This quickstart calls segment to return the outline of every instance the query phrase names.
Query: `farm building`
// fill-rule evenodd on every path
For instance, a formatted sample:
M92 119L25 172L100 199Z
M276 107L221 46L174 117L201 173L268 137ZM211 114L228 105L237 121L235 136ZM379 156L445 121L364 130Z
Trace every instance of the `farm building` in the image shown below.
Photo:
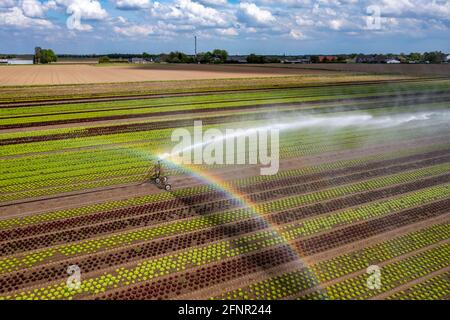
M319 56L319 60L321 63L324 62L332 62L338 60L338 57L336 56Z
M26 65L33 64L33 60L23 59L19 59L13 58L15 59L0 59L0 64L17 65Z
M282 63L285 64L309 64L311 63L311 59L309 58L304 58L302 59L288 59L282 60Z
M385 62L388 64L399 64L402 62L396 59L390 59Z
M135 64L147 64L153 62L153 60L149 60L141 58L134 57L134 58L129 59L129 62Z

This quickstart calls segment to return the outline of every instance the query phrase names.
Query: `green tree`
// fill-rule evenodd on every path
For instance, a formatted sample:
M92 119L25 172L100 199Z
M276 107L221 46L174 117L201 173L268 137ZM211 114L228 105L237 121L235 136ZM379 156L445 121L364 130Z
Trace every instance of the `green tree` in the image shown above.
M229 55L227 51L226 50L216 49L212 52L213 59L214 58L217 62L224 63L227 61Z
M41 54L40 58L40 62L43 64L47 64L52 62L56 62L57 61L57 57L53 51L54 50L48 49L42 49L40 53Z
M408 60L410 61L419 62L423 61L423 57L421 53L416 53L412 52L414 53L410 53Z
M255 54L250 54L247 58L247 62L253 64L262 64L266 62L265 57L263 56L259 56Z
M208 51L209 52L203 52L198 54L197 57L197 61L204 64L211 63L213 61L213 57L214 58L212 53Z
M170 52L165 58L165 62L170 63L190 63L194 62L193 58L185 54L186 53L175 51L177 52Z
M442 63L443 61L444 54L443 53L439 51L434 51L436 52L425 52L424 55L424 61L428 61L431 63Z
M311 63L318 63L320 62L320 58L317 56L311 56Z

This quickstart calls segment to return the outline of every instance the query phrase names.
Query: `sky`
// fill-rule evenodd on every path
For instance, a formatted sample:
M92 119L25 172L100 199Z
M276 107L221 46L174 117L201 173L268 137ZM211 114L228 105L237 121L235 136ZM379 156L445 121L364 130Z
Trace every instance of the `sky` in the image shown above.
M0 0L0 53L32 53L35 46L53 49L57 54L156 53L173 51L194 52L194 35L198 36L198 51L207 51L217 48L226 49L232 54L313 54L421 52L439 50L450 53L450 0L158 0Z

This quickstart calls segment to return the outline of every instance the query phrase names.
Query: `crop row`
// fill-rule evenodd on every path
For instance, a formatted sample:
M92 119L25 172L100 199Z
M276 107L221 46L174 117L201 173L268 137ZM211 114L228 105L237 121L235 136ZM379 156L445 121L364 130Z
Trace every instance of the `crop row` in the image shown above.
M85 127L79 130L65 131L62 133L54 133L45 135L38 131L36 135L29 133L22 136L17 132L8 134L0 135L0 145L4 146L27 143L31 143L88 137L134 132L137 133L151 130L155 131L186 126L190 125L189 121L184 119L183 112L154 114L154 116L173 115L172 120L168 121L148 122L143 122L128 124L121 124L109 126L91 127ZM273 108L273 104L269 106L244 106L228 108L227 112L221 112L220 115L216 114L201 114L196 118L204 120L205 124L219 124L228 122L239 121L245 123L246 121L253 120L253 126L260 120L265 120L266 113L265 109ZM374 113L380 113L381 107L386 115L390 113L388 108L393 107L398 107L397 103L387 102L380 101L380 102L370 104L366 103L364 109L361 103L353 106L349 105L344 106L340 105L333 106L329 105L320 107L306 108L302 105L298 106L290 104L286 105L281 104L277 105L277 111L280 116L288 116L297 112L298 108L311 113L317 113L321 112L325 113L340 112L344 109L348 111L370 110ZM426 100L426 104L420 104L417 99L401 101L405 104L409 101L414 102L416 111L434 109L432 110L446 109L449 105L449 96L442 96L440 97L435 97L431 100ZM34 124L37 126L60 124L65 124L82 121L89 121L86 119L78 120L63 120L51 122L42 122ZM111 116L103 118L96 118L96 120L102 120L127 119L131 117L141 117L148 114L137 114L133 116ZM5 125L3 129L18 127L25 127L32 126L32 124ZM192 115L203 112L201 109L191 111ZM239 115L233 112L234 110L239 110ZM211 112L217 109L210 109Z
M323 299L323 298L344 300L351 299L366 299L387 292L399 286L432 273L449 266L450 243L446 243L439 246L399 261L391 263L381 267L381 285L379 289L370 289L367 284L367 274L363 274L326 287L326 294L318 292L305 295L305 299Z
M105 146L101 148L85 150L66 150L62 153L46 154L39 154L17 158L12 161L9 159L0 159L0 164L1 180L33 176L35 172L39 172L43 174L48 174L60 172L65 172L67 167L71 168L73 172L91 167L96 163L95 167L100 169L112 164L124 164L135 165L135 163L148 162L148 159L142 159L142 154L148 154L149 145L144 143L125 145L120 147L116 146L109 147ZM436 150L440 148L448 148L448 144L444 144L438 145L439 137L435 136L431 145L424 147L399 150L398 153L383 154L363 158L362 160L384 159L387 157L397 157L410 155L421 152L428 152ZM359 159L344 161L350 163ZM266 176L266 180L272 177Z
M173 106L174 107L181 106L185 106L190 104L195 105L199 103L214 103L233 102L252 99L258 100L263 99L301 97L305 95L304 90L294 89L263 92L227 93L195 96L155 98L123 101L93 102L89 103L65 104L50 105L33 107L22 107L0 108L0 117L5 118L15 116L30 116L70 113L74 113L94 111L122 110L137 109L141 108ZM310 96L310 93L305 94Z
M242 205L234 199L226 200L221 197L220 193L212 194L196 195L189 197L128 209L117 210L113 212L92 215L64 221L59 221L31 227L0 232L0 240L6 240L11 241L26 237L35 236L41 233L49 233L55 230L59 232L78 226L89 226L77 231L90 229L91 224L101 228L100 222L105 222L103 226L122 225L125 221L129 224L134 225L140 221L148 223L162 222L175 215L179 218L194 217L200 213L205 215ZM307 184L298 184L275 190L257 193L247 196L254 201L267 201L291 195L296 195L293 199L289 198L262 204L260 212L267 212L280 211L306 204L304 202L319 202L330 197L334 198L346 193L358 193L366 190L376 189L384 185L395 184L402 182L402 178L406 180L415 180L422 175L426 175L448 171L448 164L442 168L437 167L424 172L407 173L398 177L389 177L371 182L365 182L347 187L338 188L313 194L307 194L302 197L297 195L303 193L321 189L336 184L344 184L352 181L367 178L367 173L357 174L330 179L324 182L320 181ZM337 203L330 202L320 205L322 212L332 211L338 208L363 203L372 199L383 198L387 195L391 196L450 181L450 173L446 176L440 176L420 181L416 181L386 190L380 190L364 195L358 195L355 202L355 197L347 199L338 199ZM284 214L284 220L279 216L277 222L292 220L293 214ZM303 217L316 212L315 207L310 210L302 210ZM372 171L373 176L390 172L390 169L378 172ZM149 216L150 212L163 212L163 213ZM179 206L183 204L181 208L172 211L168 211ZM424 162L433 163L432 159ZM215 199L214 203L208 202Z
M55 247L42 249L17 258L13 257L6 257L2 259L0 265L3 272L14 269L37 264L47 261L56 255L70 256L95 252L123 245L175 235L248 219L255 219L255 213L251 210L244 209L212 215L197 217L187 221L180 221L158 226L125 232L126 233L112 235L71 244L66 244ZM443 187L439 186L397 198L363 207L359 210L351 209L329 216L319 217L308 220L295 228L285 228L286 236L290 239L303 235L320 232L324 223L330 228L334 225L359 221L390 213L422 203L439 199L447 196L450 191L450 187ZM61 232L2 244L3 255L59 244L54 242L65 242L79 240L91 234L96 236L106 232L110 229L116 232L118 227L125 224L121 222L114 222L107 224L89 227L75 231ZM310 215L320 214L323 209L321 204L315 206L302 208L301 212L309 209ZM145 223L150 220L151 216L138 218L136 222L129 221L125 226L139 227L135 223ZM275 217L285 215L286 211L267 217L272 220L286 220ZM385 210L378 209L377 216L370 211L381 207ZM391 205L401 203L394 209ZM329 210L333 211L336 208L332 206Z
M297 270L289 272L231 291L226 292L213 298L218 299L236 300L241 299L246 300L251 299L268 300L285 298L293 295L297 295L301 292L312 288L323 283L366 269L370 266L379 264L398 257L427 247L450 238L450 224L446 223L433 226L420 230L361 249L310 265L305 269ZM313 274L313 279L309 276Z
M137 96L143 98L156 98L155 95L176 96L183 93L187 95L218 94L232 92L240 93L255 90L259 92L270 90L274 91L278 89L284 90L289 89L321 89L325 91L342 87L351 87L357 90L358 86L367 88L373 93L387 91L397 92L420 91L435 85L436 87L443 86L448 82L441 79L416 79L408 77L387 75L328 74L322 75L308 75L274 78L256 78L251 81L247 79L214 80L178 81L163 81L155 83L150 87L145 83L124 83L93 85L31 86L26 88L20 87L4 87L1 91L1 100L7 103L22 102L21 105L28 106L33 103L44 104L51 103L56 100L56 104L67 99L69 104L73 99L82 99L87 102L95 102L99 97L103 101L116 101L122 98L129 99ZM390 89L389 84L393 86L397 91Z
M76 294L99 294L108 288L112 289L120 285L128 285L139 282L185 270L188 267L194 267L199 264L200 266L217 260L222 260L222 254L231 253L228 258L235 256L239 248L241 254L250 250L261 250L269 246L273 246L285 241L283 234L281 237L271 231L267 231L236 239L231 247L227 247L226 241L200 248L194 248L187 250L188 246L185 242L181 242L181 247L174 248L172 242L177 241L173 238L164 240L156 247L149 245L127 249L123 252L111 252L108 258L104 256L88 256L87 260L91 260L91 262L76 261L88 272L93 268L92 263L97 267L102 264L104 268L112 265L116 266L119 261L128 262L140 257L147 257L150 249L160 248L154 255L167 253L167 249L182 250L181 253L173 254L168 257L146 260L131 268L119 268L112 274L106 274L102 276L88 279L85 284L84 290L72 292L66 288L64 283L45 285L45 279L59 277L64 278L66 264L62 263L49 269L45 269L43 273L30 270L31 279L23 275L14 275L14 283L19 283L25 279L43 282L44 286L29 292L25 292L19 295L28 299L30 294L35 298L44 293L40 298L61 298L62 293L66 299ZM198 245L209 244L206 236L191 236L189 241L194 241ZM222 230L230 237L249 232L250 228L243 233L234 228L227 230ZM395 226L390 224L391 217L380 222L384 228L391 229ZM346 233L349 242L354 240L355 233ZM425 216L429 215L429 208L423 206L422 211ZM227 251L216 249L224 247L231 249ZM235 275L246 275L248 272L242 272ZM201 281L205 281L210 278L201 277ZM433 214L438 214L438 210L434 210ZM201 271L210 267L201 267ZM6 284L6 288L10 288L11 284ZM443 206L448 208L448 201ZM265 224L259 224L259 229ZM437 236L434 241L440 241ZM169 280L177 277L170 276ZM419 216L415 214L416 221ZM438 232L443 230L433 230ZM186 259L186 255L191 258Z
M389 92L384 92L369 93L370 88L354 87L350 87L346 88L334 88L330 90L322 88L283 91L279 92L276 91L239 94L230 94L222 96L219 95L213 96L150 99L146 101L140 100L122 102L108 103L106 110L102 110L102 103L67 105L68 106L60 105L54 106L52 112L50 107L6 108L2 108L0 115L3 119L7 124L30 122L43 122L73 119L95 118L118 115L128 115L146 113L150 114L160 112L175 112L188 111L213 108L218 109L259 104L257 105L280 103L314 102L335 99L348 99L367 98L389 96ZM419 95L418 91L411 93L405 93L404 100L410 95ZM8 122L4 120L10 117L16 117L20 115L27 115L27 117L13 118ZM17 118L16 122L12 121ZM444 90L448 88L442 87Z
M13 173L23 171L30 171L30 173L36 170L47 170L53 168L58 172L58 167L61 165L65 166L69 164L76 169L79 164L93 162L93 155L97 156L99 160L121 160L125 163L130 161L130 155L136 157L137 160L142 161L139 157L141 151L146 150L145 154L150 154L149 150L162 143L161 139L148 139L148 137L142 137L138 139L144 139L153 142L132 144L128 140L127 144L122 146L123 150L119 149L107 150L91 150L93 154L87 152L86 150L79 150L79 153L55 153L52 157L46 156L43 157L38 155L34 158L15 159L15 161L7 160L1 160L2 165L2 175L4 178ZM282 134L281 139L286 146L291 146L297 143L307 143L307 139L305 136L301 137L295 134ZM316 136L314 138L318 141L327 141L329 137L324 137L320 138ZM115 141L104 140L104 143L111 143ZM353 139L359 136L352 134ZM102 166L101 161L98 165ZM45 173L51 173L49 170ZM77 139L81 141L84 139ZM102 141L95 141L98 143Z
M295 246L302 252L307 255L312 255L323 251L328 250L351 243L353 241L363 240L381 233L390 231L395 228L400 228L415 223L438 217L442 215L447 214L450 203L450 199L446 199L404 210L391 215L384 216L366 221L359 222L358 224L349 226L302 240L296 242Z
M246 235L233 240L222 240L232 236L242 235L244 230L248 231L259 230L265 225L261 222L250 224L241 224L242 230L224 228L215 230L218 234L214 234L214 230L203 232L201 236L188 235L175 239L171 238L160 241L147 243L143 245L131 248L125 248L119 251L108 252L101 255L90 255L77 260L76 264L82 269L84 274L108 268L112 266L117 266L147 259L144 263L152 271L149 278L156 277L180 271L223 259L232 257L279 244L283 242L282 238L270 230L261 231L251 235ZM67 261L63 261L59 263L5 275L0 278L0 292L4 293L16 288L39 284L47 285L48 281L64 280L66 276ZM208 235L208 241L202 240ZM174 253L166 255L168 250ZM192 247L195 240L197 247ZM222 241L210 243L217 239Z
M269 207L266 203L257 206L256 211L263 213L276 212L278 213L270 217L272 222L280 224L298 220L321 214L326 214L334 211L356 206L383 199L400 195L404 197L408 197L407 193L410 192L420 193L420 190L433 187L439 189L439 185L443 182L444 175L423 180L408 183L391 187L351 195L344 197L340 197L323 202L318 202L315 197L309 194L301 196L275 201ZM450 175L446 175L444 181L448 181Z
M118 299L153 298L172 298L184 293L184 294L201 289L230 280L230 278L237 278L254 273L258 270L265 270L273 266L277 266L292 261L291 259L282 260L275 256L272 258L268 258L267 262L258 261L258 269L246 266L246 269L234 270L237 274L231 275L221 268L226 263L231 263L239 259L224 262L225 263L211 266L206 266L198 270L194 273L186 273L164 278L158 281L148 282L141 284L114 290L110 293L105 293L98 298ZM446 256L449 252L448 246L440 250L434 250L427 256L423 257L422 261L419 262L419 266L413 268L412 274L420 270L424 273L437 269L449 263ZM306 281L315 282L314 274L306 273ZM185 279L188 284L194 285L190 288L184 288L179 286L179 282L183 283ZM215 275L218 279L209 276L209 270L216 270L220 272ZM366 284L366 275L363 276L364 284ZM392 272L392 278L395 278L395 272ZM193 277L193 284L189 281ZM421 265L421 263L424 259L426 262Z
M149 146L153 145L157 143L161 144L163 141L170 142L171 130L157 130L151 127L153 123L139 124L125 124L124 127L134 129L135 126L150 126L146 131L142 131L123 133L103 134L92 137L84 137L61 140L29 143L16 145L10 145L2 146L2 152L0 155L6 156L8 155L21 154L33 152L45 152L55 150L60 151L66 149L97 146L104 144L114 144L138 142L146 141ZM302 135L294 135L295 131L288 133L283 133L280 137L296 137L297 141L305 143L315 141L318 137L311 132L306 132ZM377 131L373 129L361 129L360 132L366 132L367 137L372 134L369 134ZM344 131L342 138L355 133L355 129L353 132ZM101 128L93 128L90 130L97 130L102 133L105 129ZM322 133L321 140L326 141L327 135ZM192 126L193 122L189 121L186 125L188 128ZM212 126L204 123L204 130ZM228 123L228 126L235 124L239 126L238 122ZM214 126L217 128L221 126Z
M155 258L151 260L152 267L159 266L161 272L154 275L166 274L164 270L169 273L178 272L188 267L194 267L202 263L211 263L227 257L232 257L238 254L246 253L250 250L259 250L285 242L285 234L278 234L271 230L263 231L254 234L241 237L231 242L231 246L227 240L209 245L210 242L221 238L216 236L212 237L211 231L202 232L202 235L196 236L192 234L185 237L171 238L160 241L148 243L134 247L128 247L118 251L117 250L100 255L90 255L72 262L62 261L57 264L32 269L6 275L0 278L0 289L2 293L10 291L13 289L34 283L45 283L49 279L54 280L66 277L66 264L75 263L82 269L85 274L113 265L128 264L133 261L150 258L160 254L165 254L168 247L173 252L180 250L184 251L161 258ZM388 242L389 247L394 248L399 244L403 245L412 244L415 248L436 242L446 238L450 231L450 225L436 226L400 239L393 243ZM167 259L174 261L181 261L181 267L173 269L171 264L163 263L168 269L161 269L160 261L167 261ZM226 256L216 254L218 247L228 248ZM227 237L235 236L242 233L229 229L226 233ZM264 225L260 223L246 230L258 230ZM200 248L190 248L194 240L197 245L208 245ZM184 238L190 241L179 241ZM190 257L187 261L186 256Z
M287 239L291 239L316 233L334 229L342 225L350 224L379 217L403 210L412 207L424 204L431 201L444 198L450 196L450 185L445 185L418 191L396 198L362 206L357 208L351 208L331 215L321 216L308 220L302 222L301 226L289 230Z
M66 184L67 182L65 178L57 184L62 184L62 185L41 189L31 190L5 194L2 197L2 201L8 201L20 199L54 194L79 190L83 188L83 184L74 185ZM138 175L131 179L125 177L123 181L120 177L113 177L108 184L108 180L101 181L98 186L95 181L87 181L84 188L91 188L101 186L108 186L130 182L135 182L142 181L143 176ZM328 152L334 150L343 150L343 149L355 147L353 143L349 143L345 145L339 145L328 147L322 147L315 148L315 152ZM301 153L308 153L301 147L294 147L295 155L298 156L299 148ZM128 173L121 170L112 171L112 172L121 174L127 177ZM48 180L43 184L53 184L52 180ZM27 188L27 184L20 184L20 188ZM90 179L95 175L85 175ZM145 171L145 168L141 169Z
M394 300L434 300L443 299L450 295L450 272L445 272L413 286L405 290L396 293L388 297L387 299Z
M99 165L92 168L92 157L86 150L80 150L80 154L76 153L62 154L55 154L50 156L40 157L39 156L34 159L27 158L4 161L2 166L3 170L2 178L10 180L28 176L29 181L40 180L32 173L37 170L50 175L53 179L58 177L58 172L63 177L80 174L76 169L85 171L90 168L92 173L94 169L101 170L108 167L101 162L113 161L119 165L123 163L125 167L136 162L143 163L142 154L146 154L146 159L150 155L149 150L155 147L150 144L141 144L136 145L124 144L122 149L105 150L100 153L94 150L95 155L100 159ZM293 155L300 152L305 153L316 144L320 145L320 149L329 148L335 146L342 149L346 146L354 146L360 138L365 140L366 136L360 137L353 134L346 138L339 139L339 143L329 144L328 137L324 139L325 144L319 144L319 141L307 143L302 142L303 149L295 146L300 142L294 134L292 142L284 141L284 146L281 150L282 155L288 153ZM61 169L69 165L75 169L68 172ZM406 137L411 138L411 132L404 133ZM439 139L435 134L432 138ZM34 165L35 161L39 165ZM143 169L148 167L144 165ZM24 175L25 171L29 173ZM18 180L21 183L26 182ZM321 150L314 151L317 152Z
M270 90L254 92L221 93L219 94L207 94L192 96L153 98L121 101L93 102L70 104L72 103L29 107L12 107L0 109L0 117L24 115L48 114L66 112L77 112L95 110L109 109L149 107L173 106L189 104L235 101L255 99L264 99L277 98L323 96L346 94L354 94L363 93L380 94L393 92L392 87L381 84L375 84L363 86L354 86L350 85L343 87L299 88ZM438 81L427 83L410 83L406 86L399 86L393 83L393 86L407 93L417 90L421 91L431 87L436 90L444 90L448 89L447 82Z
M2 146L0 156L14 155L35 152L46 152L50 151L77 148L98 146L108 144L112 144L129 143L135 141L148 141L157 145L156 141L153 140L152 136L157 129L153 123L148 124L139 124L140 127L148 126L147 131L136 131L133 124L122 125L133 131L126 133L107 134L90 137L75 138L67 140L60 140L12 145ZM413 130L413 127L418 128L423 128L424 131L436 131L438 127L431 127L421 124L410 125L408 128L403 128L402 134L398 133L399 128L383 128L382 130L375 128L354 128L350 132L345 129L343 135L339 141L346 138L350 140L355 133L354 131L364 133L365 139L377 141L382 141L381 137L389 138L406 137L421 137L425 133L417 130ZM294 130L303 134L294 135L295 132L283 133L282 136L296 136L298 140L307 143L315 143L317 139L317 134L307 130L300 129ZM227 119L227 117L216 117L203 120L205 127L217 124L225 125L228 120L236 124L236 119ZM181 126L192 127L192 120L186 120ZM330 137L322 133L323 137L320 139L326 144ZM445 131L449 128L445 127L446 121L442 121L441 129ZM339 136L339 132L333 133L333 140ZM263 118L264 115L255 114L255 116ZM361 135L357 140L363 140ZM171 139L165 139L167 144ZM397 135L391 135L395 131Z
M86 104L63 105L39 107L17 108L4 108L0 109L0 117L3 119L25 119L32 118L27 121L39 122L54 121L63 119L82 118L93 118L114 115L127 115L141 113L152 113L168 111L178 111L193 110L213 108L224 108L238 106L255 105L257 100L259 104L289 103L315 101L322 100L331 98L329 94L312 96L304 90L295 90L276 92L262 92L239 94L217 95L213 98L206 96L174 98L163 98L143 100L110 102L106 106L102 108L105 103L95 103L88 105L90 108L86 110ZM332 98L339 99L349 97L341 92L335 92L340 94ZM351 96L357 97L360 95L356 94Z
M154 296L167 299L174 296L216 284L225 280L244 275L248 272L253 273L258 270L268 268L295 260L298 257L290 250L288 246L281 246L258 252L244 256L240 256L235 259L228 260L210 267L201 267L197 272L181 274L177 274L157 281L158 285L156 291L151 288L140 291L145 296L141 298ZM102 293L109 289L113 289L122 286L127 286L144 281L151 280L153 275L160 269L164 270L167 265L161 264L153 268L152 261L140 263L136 268L132 269L119 268L112 274L105 274L96 278L92 278L82 281L80 288L70 289L65 282L60 282L27 292L22 292L15 296L6 296L5 299L70 299L75 296L78 298L91 295L97 295ZM171 268L176 268L180 266L176 261L169 260L167 263ZM119 297L124 298L119 291L114 295L108 298ZM137 291L130 297L136 299ZM173 286L173 281L177 284Z
M267 182L271 180L289 178L289 177L302 176L303 181L312 181L323 176L329 177L333 174L340 175L344 174L349 171L356 172L361 170L374 169L378 167L387 167L399 163L406 163L411 161L418 160L441 155L440 150L418 155L412 153L400 158L392 158L393 155L372 157L341 161L285 171L281 171L275 176L260 176L235 180L229 183L234 186L239 186L239 191L242 191L242 187L253 188L248 185L254 185ZM15 218L0 220L0 229L23 226L61 219L65 219L94 213L107 211L134 206L140 206L160 201L175 199L174 197L185 197L202 193L210 192L214 190L214 186L202 185L202 186L186 188L174 191L171 193L163 193L117 201L108 202L63 210ZM423 172L426 177L428 170L424 169L417 172L420 178L420 172Z
M290 179L290 184L282 180L263 184L259 190L252 189L253 194L246 196L254 202L272 201L260 206L262 212L271 212L281 210L277 206L279 202L273 201L281 197L296 195L296 197L282 200L283 209L336 198L346 195L364 192L402 183L406 183L423 178L448 172L450 168L450 164L444 162L444 165L438 165L385 177L380 175L399 171L401 167L409 168L409 165L393 167L382 170L358 173L305 184L301 177L299 180ZM239 205L231 201L214 204L210 202L227 199L227 195L220 192L208 192L210 193L196 194L185 197L179 197L164 202L147 204L132 208L117 209L113 211L105 212L98 214L85 215L65 221L60 220L27 227L17 228L7 231L0 231L0 241L8 239L9 240L35 235L37 233L46 233L55 230L61 230L108 221L123 219L128 217L139 216L153 212L164 212L154 216L153 223L164 222L175 215L178 219L196 216L200 210L205 214ZM342 185L367 178L373 178L378 176L382 177L350 185L326 189L334 185ZM391 189L390 192L382 191L391 195L399 193ZM441 182L445 182L445 176L437 178ZM168 211L179 207L178 213ZM414 168L420 168L422 165L415 164ZM313 193L309 192L324 189L326 190ZM435 161L423 161L429 164ZM278 188L283 184L285 188ZM373 198L381 192L377 192Z

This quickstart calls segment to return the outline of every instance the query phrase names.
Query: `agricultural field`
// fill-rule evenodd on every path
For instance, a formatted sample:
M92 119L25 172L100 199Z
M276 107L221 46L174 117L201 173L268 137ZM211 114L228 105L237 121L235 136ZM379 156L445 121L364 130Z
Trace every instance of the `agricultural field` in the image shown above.
M266 70L262 66L257 72L223 71L230 79L205 80L144 82L82 84L30 86L2 86L0 93L0 300L106 299L317 300L379 299L436 300L450 299L450 90L450 78L399 74L377 74L328 71ZM175 145L171 139L174 129L193 131L194 121L201 121L204 129L279 128L279 171L273 175L261 175L261 164L208 164L184 165L166 156ZM149 179L159 160L173 188L164 191ZM80 276L73 286L74 273ZM82 66L101 69L109 67Z
M400 74L414 76L450 76L450 65L448 64L433 65L427 64L377 64L363 63L359 64L355 63L351 64L333 63L331 64L317 64L295 65L286 65L283 67L302 69L304 72L309 70L324 71L361 72L380 74Z
M175 65L153 64L145 65L111 64L102 65L90 64L63 64L45 65L26 65L18 67L16 66L1 66L0 73L0 86L29 85L59 85L70 84L119 83L151 81L190 80L213 79L245 78L258 77L274 77L307 74L321 74L326 72L310 70L305 72L297 69L293 69L270 67L260 67L248 68L244 66L196 65L192 66L186 65Z

